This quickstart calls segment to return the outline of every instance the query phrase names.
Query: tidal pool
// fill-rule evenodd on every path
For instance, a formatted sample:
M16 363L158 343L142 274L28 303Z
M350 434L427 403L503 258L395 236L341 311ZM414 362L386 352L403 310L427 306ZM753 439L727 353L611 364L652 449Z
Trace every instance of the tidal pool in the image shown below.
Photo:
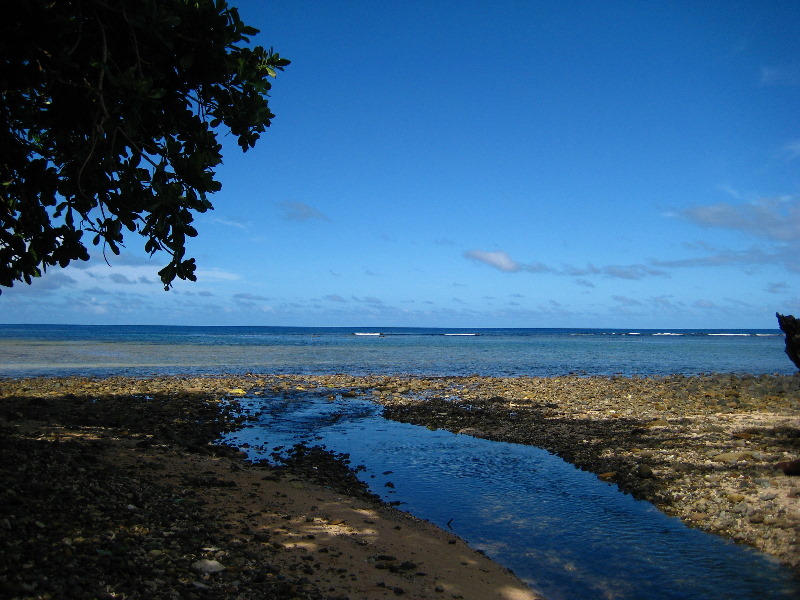
M618 600L762 600L800 598L800 581L774 560L754 550L686 526L678 519L666 516L649 503L639 501L539 448L485 440L383 419L382 408L372 402L335 395L328 391L256 395L240 399L243 411L257 419L223 439L229 444L250 444L246 450L252 459L270 459L273 448L302 442L349 454L353 464L367 467L358 474L383 500L400 503L399 508L459 535L472 546L513 571L530 586L552 600L599 599Z

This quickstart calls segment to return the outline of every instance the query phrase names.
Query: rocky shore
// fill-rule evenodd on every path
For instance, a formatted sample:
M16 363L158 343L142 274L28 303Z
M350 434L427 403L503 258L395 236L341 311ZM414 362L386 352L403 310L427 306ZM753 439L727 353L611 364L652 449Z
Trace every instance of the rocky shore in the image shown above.
M475 377L454 379L389 381L377 387L376 400L386 405L385 417L490 439L534 445L545 449L638 497L650 501L668 514L678 516L689 525L757 547L800 573L800 477L784 474L785 462L796 468L800 452L800 376L748 376L714 375L694 377L673 376L661 378L581 377L493 379Z
M351 598L536 598L518 579L448 534L378 503L349 470L344 459L316 449L298 448L281 467L246 463L237 450L213 445L220 433L240 425L235 399L252 389L283 393L319 387L380 402L389 418L480 437L540 446L696 527L754 546L800 572L800 477L785 474L778 464L800 459L800 376L757 376L707 375L696 377L425 378L329 376L253 376L222 378L92 379L85 378L0 380L0 505L6 507L0 525L0 596L16 598Z
M235 398L269 382L259 378L223 378L101 379L72 378L0 380L0 597L14 599L169 599L348 600L404 597L527 600L541 598L510 573L450 534L380 503L355 476L344 458L316 448L296 447L280 466L247 463L239 451L212 443L222 432L239 426Z
M536 378L436 377L278 377L272 389L283 390L312 385L333 387L368 397L385 406L384 417L476 437L539 446L639 498L653 503L666 513L680 518L689 525L759 548L800 574L800 477L785 474L780 465L800 459L800 375L708 375L689 377L579 377Z

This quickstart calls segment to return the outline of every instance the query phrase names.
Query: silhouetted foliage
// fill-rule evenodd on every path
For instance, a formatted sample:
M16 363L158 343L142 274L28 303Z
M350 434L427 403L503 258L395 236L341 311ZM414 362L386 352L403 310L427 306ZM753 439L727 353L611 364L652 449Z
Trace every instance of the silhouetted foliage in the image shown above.
M221 0L28 0L6 3L0 26L0 285L12 287L15 281L29 282L48 267L90 258L83 233L88 233L92 244L119 254L125 231L143 235L147 252L167 251L172 260L158 273L167 290L175 278L195 280L195 261L185 258L185 238L195 236L192 211L205 212L213 207L207 196L221 188L213 170L222 160L218 134L229 130L244 152L253 146L274 117L268 106L269 79L290 62L265 48L245 46L258 30L243 24L236 9Z

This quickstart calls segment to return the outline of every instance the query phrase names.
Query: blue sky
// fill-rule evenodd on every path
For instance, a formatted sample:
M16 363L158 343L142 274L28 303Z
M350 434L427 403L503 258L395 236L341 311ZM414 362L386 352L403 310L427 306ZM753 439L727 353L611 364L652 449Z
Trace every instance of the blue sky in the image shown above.
M216 210L197 217L199 237L189 243L189 254L198 260L198 283L181 282L165 293L156 275L167 259L144 254L141 239L129 237L123 255L106 262L97 250L92 261L50 271L32 285L2 290L0 323L44 323L362 326L705 328L776 328L774 312L800 313L800 2L603 2L537 1L269 2L233 0L245 21L261 30L254 42L272 47L293 62L275 81L270 103L277 119L255 149L243 155L231 139L219 174L224 188L212 198Z

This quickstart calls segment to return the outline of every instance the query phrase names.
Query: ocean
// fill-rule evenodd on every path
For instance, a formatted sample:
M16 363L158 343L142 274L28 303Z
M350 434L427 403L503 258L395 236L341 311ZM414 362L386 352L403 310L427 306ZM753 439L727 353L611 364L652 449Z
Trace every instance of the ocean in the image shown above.
M556 376L568 374L641 376L712 373L792 374L796 369L784 352L784 336L780 330L509 329L244 327L32 325L0 325L0 377L84 375L88 376L213 375L253 373L268 374L402 374L426 376Z

